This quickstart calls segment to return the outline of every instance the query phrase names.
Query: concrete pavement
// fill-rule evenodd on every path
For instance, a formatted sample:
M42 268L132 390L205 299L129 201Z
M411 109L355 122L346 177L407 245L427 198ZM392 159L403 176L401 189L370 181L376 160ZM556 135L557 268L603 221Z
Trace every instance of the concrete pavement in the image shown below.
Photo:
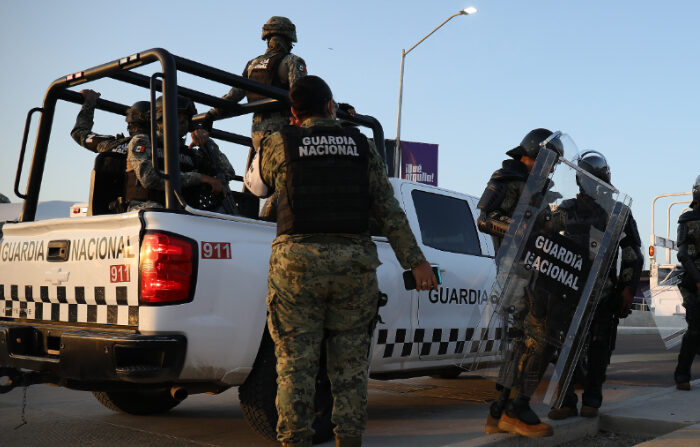
M599 418L589 419L579 417L553 422L555 433L553 437L533 440L506 434L484 435L483 429L487 408L486 402L495 397L493 383L464 374L454 381L425 377L387 381L370 381L369 422L363 445L371 447L428 446L572 446L599 445L584 440L602 430L622 435L630 434L640 439L656 438L642 445L649 447L700 445L700 380L693 381L691 391L678 391L672 386L671 375L677 353L661 351L651 343L653 336L621 340L609 371L609 380L605 387L605 401ZM140 417L114 413L103 407L88 393L41 385L28 388L27 425L15 430L20 421L22 389L0 396L0 446L140 446L246 446L273 447L279 444L261 438L248 427L242 417L235 388L217 396L193 395L168 414ZM535 411L542 416L548 413L547 405L534 404ZM320 446L331 447L335 444L329 442ZM628 444L604 444L608 446Z

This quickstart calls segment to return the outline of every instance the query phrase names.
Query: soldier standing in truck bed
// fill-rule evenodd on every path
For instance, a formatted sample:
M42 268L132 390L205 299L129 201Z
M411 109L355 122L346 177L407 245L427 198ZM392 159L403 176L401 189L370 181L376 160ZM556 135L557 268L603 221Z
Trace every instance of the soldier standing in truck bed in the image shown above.
M247 62L243 71L242 76L258 82L289 90L296 80L307 74L305 61L300 57L290 52L297 38L295 25L287 17L273 16L262 26L262 40L267 40L267 49L265 53ZM260 112L254 113L251 131L251 136L254 152L249 153L248 166L258 166L252 161L260 146L260 142L264 137L280 130L290 122L291 115L289 106L277 111ZM267 98L257 93L234 87L222 98L238 103L246 96L249 103ZM260 216L270 221L276 219L276 196L271 196L267 201ZM219 108L213 108L208 111L204 126L210 129L212 121L219 118L225 113ZM245 184L245 188L257 195L265 195L263 191L252 191L250 184Z
M262 39L267 41L267 49L265 53L247 62L243 72L242 76L258 82L288 90L296 80L307 74L306 64L302 58L292 53L293 43L297 42L297 38L295 25L286 17L272 16L262 28ZM283 110L267 112L254 113L251 133L254 149L258 150L261 140L266 136L280 130L284 126L288 124L291 114L286 106ZM222 98L237 103L246 97L250 103L267 98L257 93L234 87ZM207 112L207 119L211 121L222 116L224 112L217 108L213 108Z

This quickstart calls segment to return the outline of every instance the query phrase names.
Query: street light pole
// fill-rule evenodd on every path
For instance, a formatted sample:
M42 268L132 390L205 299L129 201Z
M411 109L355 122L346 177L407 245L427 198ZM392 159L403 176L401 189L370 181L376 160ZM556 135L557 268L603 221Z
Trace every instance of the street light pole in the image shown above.
M401 165L400 154L400 138L401 118L402 102L403 80L405 56L453 18L462 15L468 15L475 14L478 10L474 7L467 7L452 15L445 20L406 51L406 50L402 48L400 71L397 120L396 136L394 148L394 173L395 177L400 177L400 169Z

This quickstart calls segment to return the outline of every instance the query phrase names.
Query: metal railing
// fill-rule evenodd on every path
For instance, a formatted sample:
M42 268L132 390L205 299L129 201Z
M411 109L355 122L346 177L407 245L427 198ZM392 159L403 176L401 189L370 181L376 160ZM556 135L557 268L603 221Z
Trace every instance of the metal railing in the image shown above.
M83 96L70 88L78 85L104 78L162 92L163 100L163 137L165 196L165 209L183 212L184 208L176 196L181 195L177 103L177 94L182 95L198 103L218 108L224 111L220 119L289 107L286 90L264 84L188 59L174 55L161 48L154 48L58 78L49 87L45 95L42 107L33 109L28 116L25 128L25 136L20 154L15 182L15 190L18 196L25 199L20 219L21 222L33 221L36 213L57 100L83 104ZM237 104L200 91L179 86L177 82L178 72L182 72L232 87L236 87L263 95L270 99L244 104ZM377 149L386 163L383 128L374 117L363 115L351 116L342 111L338 111L339 118L371 129ZM33 154L25 192L21 192L19 188L28 132L31 124L31 115L37 111L41 112L37 130ZM253 146L250 137L212 128L211 137L249 147ZM97 109L122 115L126 115L127 105L99 98L96 103ZM154 70L162 79L154 79L151 88L151 77L132 71L135 68L147 65L158 62L160 70ZM204 113L193 118L196 123L204 118Z

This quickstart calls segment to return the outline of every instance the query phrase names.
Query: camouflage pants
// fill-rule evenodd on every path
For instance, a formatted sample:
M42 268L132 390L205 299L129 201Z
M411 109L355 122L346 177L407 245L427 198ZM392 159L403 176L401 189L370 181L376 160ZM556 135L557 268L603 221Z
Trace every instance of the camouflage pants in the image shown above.
M362 435L366 425L368 358L371 327L377 312L378 289L376 275L376 262L367 257L367 248L357 245L284 243L273 246L268 281L268 327L275 345L277 360L278 390L276 403L279 415L277 430L279 441L293 443L310 442L313 432L315 382L319 366L320 349L325 333L327 354L327 369L334 398L332 419L337 437L353 437Z
M545 323L543 319L539 318L532 314L527 314L525 321L525 338L521 346L522 352L518 360L517 370L515 384L520 394L528 396L532 396L537 388L546 370L548 365L553 358L555 353L555 346L548 341L545 335Z

